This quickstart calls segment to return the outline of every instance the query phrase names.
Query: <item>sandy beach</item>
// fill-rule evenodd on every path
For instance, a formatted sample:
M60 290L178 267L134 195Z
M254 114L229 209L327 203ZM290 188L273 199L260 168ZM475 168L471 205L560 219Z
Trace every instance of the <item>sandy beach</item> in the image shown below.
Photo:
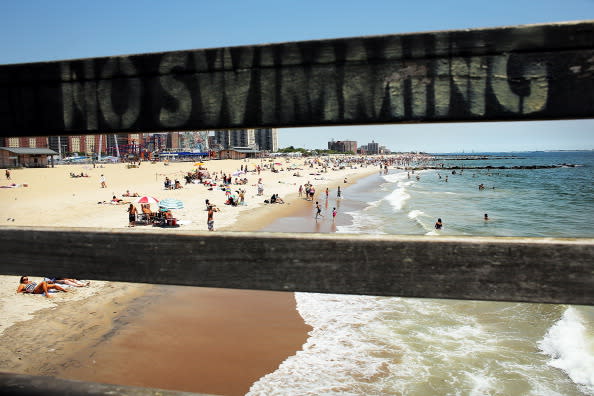
M309 329L296 311L293 293L197 288L106 282L93 280L89 287L68 289L67 293L54 293L50 299L37 295L16 294L19 276L0 275L0 311L3 318L0 329L0 371L55 376L64 378L226 395L244 395L253 382L276 369L283 360L297 352L306 340ZM378 171L378 166L347 166L342 169L324 168L315 160L312 167L302 159L262 160L208 160L204 166L212 176L233 173L247 166L247 184L229 186L233 190L245 189L245 205L235 206L225 205L226 196L218 181L211 190L204 184L185 183L184 176L197 168L191 163L141 163L140 167L130 168L125 164L81 165L61 165L54 168L12 170L11 180L1 180L4 186L15 184L15 188L0 188L0 200L6 209L0 225L118 228L134 232L149 229L157 233L194 230L198 232L207 230L205 203L206 198L221 210L215 213L215 231L257 231L278 218L305 212L314 204L297 195L299 186L309 182L316 188L316 197L328 187L334 195L336 187L345 188L357 179ZM183 201L185 208L172 210L181 226L177 228L162 228L149 225L128 226L128 203L114 204L110 202L114 195L125 202L133 202L137 198L121 196L127 191L160 199L173 198ZM164 177L180 181L184 188L169 190L164 188ZM274 192L284 199L285 204L264 204ZM264 186L264 195L257 195L257 182L260 177ZM25 274L37 281L52 274ZM100 188L101 174L105 177L107 188ZM71 177L70 173L85 174L89 177ZM257 164L262 168L259 175L255 171ZM272 160L275 164L276 173L271 171Z

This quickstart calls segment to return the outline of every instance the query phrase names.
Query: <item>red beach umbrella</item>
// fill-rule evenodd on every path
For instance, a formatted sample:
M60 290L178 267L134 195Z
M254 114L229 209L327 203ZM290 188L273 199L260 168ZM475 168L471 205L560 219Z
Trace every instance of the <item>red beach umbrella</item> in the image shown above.
M142 203L155 204L159 202L159 200L158 199L151 196L143 196L138 198L134 201L137 203Z

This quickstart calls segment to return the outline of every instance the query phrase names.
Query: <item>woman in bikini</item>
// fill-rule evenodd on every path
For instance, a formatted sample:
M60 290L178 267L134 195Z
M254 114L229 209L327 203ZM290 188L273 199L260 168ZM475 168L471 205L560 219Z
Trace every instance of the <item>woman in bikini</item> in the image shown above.
M68 292L65 289L55 284L49 284L44 281L37 283L29 280L27 276L22 276L20 279L20 283L17 289L17 293L43 294L50 299L49 290L53 289L65 292Z

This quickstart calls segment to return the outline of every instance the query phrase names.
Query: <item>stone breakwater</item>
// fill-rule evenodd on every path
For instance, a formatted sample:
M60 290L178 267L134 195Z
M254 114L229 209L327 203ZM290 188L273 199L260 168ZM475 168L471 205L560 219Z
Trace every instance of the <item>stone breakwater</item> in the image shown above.
M581 166L576 164L559 164L555 165L530 165L508 166L423 166L407 168L405 169L416 170L461 170L484 169L490 170L493 169L547 169L569 167L576 167Z

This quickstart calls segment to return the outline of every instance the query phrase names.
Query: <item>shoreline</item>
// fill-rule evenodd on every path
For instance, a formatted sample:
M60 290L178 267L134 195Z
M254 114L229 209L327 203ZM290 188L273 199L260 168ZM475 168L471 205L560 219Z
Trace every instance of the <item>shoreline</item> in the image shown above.
M251 232L262 231L280 218L287 217L303 212L317 200L322 200L325 188L333 190L339 186L344 189L354 184L359 180L376 173L376 169L369 169L368 171L350 175L346 184L341 180L333 180L325 184L319 184L320 190L316 189L316 196L313 201L309 201L303 198L298 196L298 192L294 192L285 196L285 204L267 204L248 210L240 216L236 222L227 226L218 228L221 231L230 231Z
M91 286L71 293L56 293L51 300L38 295L15 295L18 277L0 275L0 285L4 286L4 294L0 296L0 311L7 320L0 329L0 367L4 371L36 375L50 375L62 378L229 395L245 394L254 382L275 370L281 362L301 349L310 330L297 311L294 293L149 285L93 281ZM96 205L97 197L128 189L160 197L182 197L186 206L177 216L191 220L179 230L206 230L206 212L203 207L203 199L209 199L223 210L215 215L215 229L221 231L259 231L279 218L302 212L311 204L298 196L297 187L310 180L316 188L318 198L326 188L345 187L378 170L374 166L351 168L320 173L317 168L310 169L313 174L296 177L290 172L262 172L266 192L262 197L255 194L256 175L249 174L250 183L245 186L248 205L241 207L222 205L223 191L209 190L200 185L188 185L183 190L165 191L153 166L142 164L147 169L139 180L137 169L122 169L126 164L115 164L110 168L87 169L91 177L80 180L65 177L73 166L38 170L26 169L13 172L13 181L29 186L0 191L0 199L8 205L11 217L0 222L10 221L10 225L84 226L125 228L127 215L122 205ZM215 172L230 172L245 161L209 161L207 168L217 165ZM39 194L49 196L42 205L48 209L41 212L26 209L37 205L35 199ZM262 202L273 193L278 193L287 203L270 205ZM107 175L109 189L101 189L98 184L99 171ZM171 164L167 170L179 173L187 164ZM200 372L188 372L187 355ZM176 344L175 348L163 344L163 336ZM151 231L164 232L169 230L150 227ZM35 324L47 322L47 328ZM184 309L184 301L192 301ZM127 228L134 233L138 228ZM36 274L27 274L38 280ZM180 322L187 326L174 325ZM59 178L48 177L48 173Z

